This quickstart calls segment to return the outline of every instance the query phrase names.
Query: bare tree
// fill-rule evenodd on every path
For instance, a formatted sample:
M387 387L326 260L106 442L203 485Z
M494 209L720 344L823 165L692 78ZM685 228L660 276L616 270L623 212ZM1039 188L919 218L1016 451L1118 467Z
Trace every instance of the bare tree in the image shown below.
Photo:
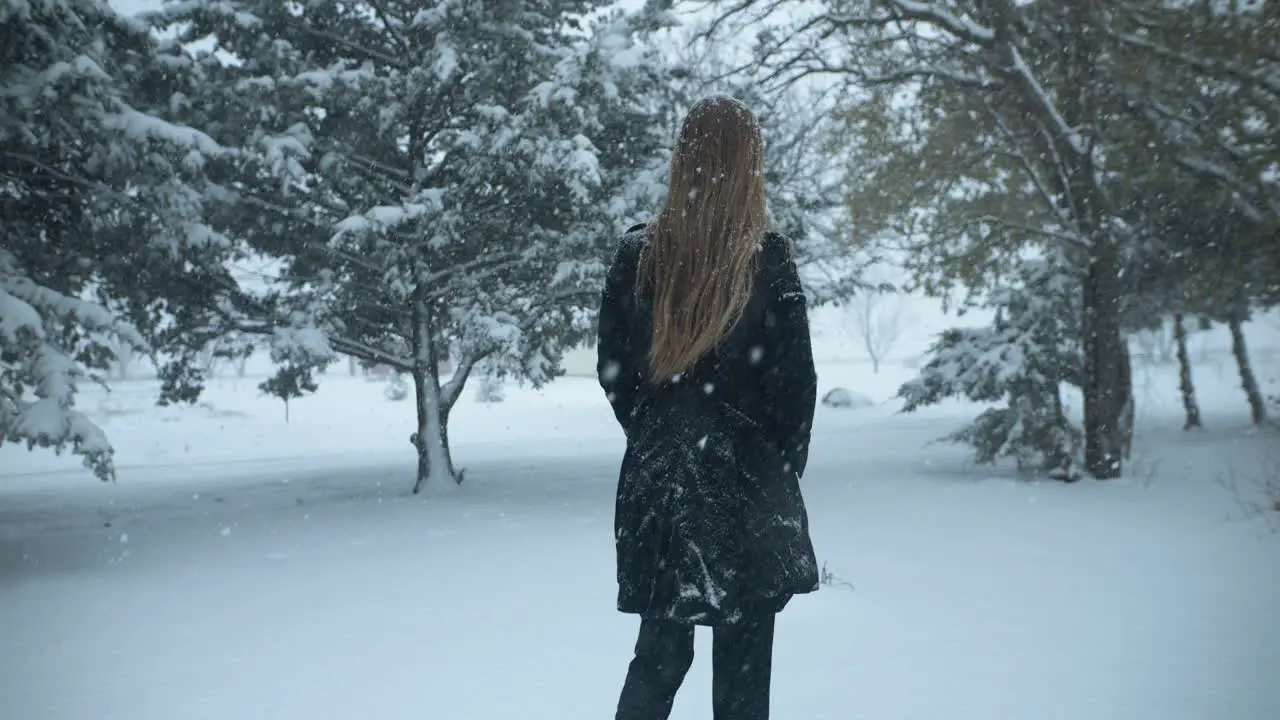
M1179 386L1186 415L1185 430L1202 427L1199 407L1195 395L1195 390L1191 372L1190 358L1186 341L1187 335L1183 314L1178 313L1174 315L1174 332L1177 355L1179 366Z
M857 294L845 305L849 320L856 337L861 341L865 350L873 365L873 372L878 373L881 361L885 358L901 335L903 316L903 305L899 296L893 293L873 292L869 291Z
M1252 366L1243 329L1243 314L1232 315L1228 322L1228 326L1232 341L1232 353L1236 360L1242 388L1245 392L1250 406L1252 422L1256 425L1265 424L1267 417L1266 403L1261 391Z

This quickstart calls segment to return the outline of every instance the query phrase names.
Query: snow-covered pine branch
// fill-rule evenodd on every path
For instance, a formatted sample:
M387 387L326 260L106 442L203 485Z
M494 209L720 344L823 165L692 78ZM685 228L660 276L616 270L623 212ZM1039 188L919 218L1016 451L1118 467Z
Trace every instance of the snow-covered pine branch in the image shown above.
M84 458L85 465L103 480L113 477L112 448L104 432L89 417L74 407L79 384L91 380L88 370L77 358L77 348L63 343L69 328L74 328L74 336L95 343L113 342L143 353L148 345L135 329L103 307L34 283L18 265L16 256L0 248L0 356L6 359L0 366L0 440L61 451L67 447Z
M1016 281L992 291L985 305L997 311L993 325L982 328L955 328L943 332L927 353L928 359L918 376L898 389L905 413L958 396L977 403L1000 403L1000 407L988 408L969 425L943 439L973 445L977 463L993 463L1002 457L1016 457L1020 467L1034 466L1065 479L1075 479L1079 465L1080 432L1067 418L1060 395L1061 385L1082 386L1084 366L1080 348L1079 274L1053 259L1023 262Z
M158 358L164 383L160 401L195 399L200 387L199 352L245 301L225 264L238 251L233 240L204 221L207 204L218 195L208 176L233 162L236 154L193 126L199 114L186 100L201 81L195 60L180 50L162 50L145 26L120 16L104 2L53 0L14 6L0 14L0 34L10 42L0 51L0 238L0 359L0 437L16 446L72 447L103 480L114 476L110 445L101 429L75 407L76 394L82 382L95 381L122 352Z

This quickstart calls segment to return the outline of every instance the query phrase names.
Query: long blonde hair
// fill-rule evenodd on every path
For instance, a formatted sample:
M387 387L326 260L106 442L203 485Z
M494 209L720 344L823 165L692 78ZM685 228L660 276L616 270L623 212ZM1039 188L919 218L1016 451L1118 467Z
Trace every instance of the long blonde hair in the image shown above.
M652 338L648 361L651 378L657 383L687 370L719 344L737 323L751 298L757 247L768 228L763 167L764 147L758 120L746 106L731 98L719 96L702 99L686 115L671 160L668 192L663 208L647 230L648 240L640 258L637 292L652 288L653 315Z

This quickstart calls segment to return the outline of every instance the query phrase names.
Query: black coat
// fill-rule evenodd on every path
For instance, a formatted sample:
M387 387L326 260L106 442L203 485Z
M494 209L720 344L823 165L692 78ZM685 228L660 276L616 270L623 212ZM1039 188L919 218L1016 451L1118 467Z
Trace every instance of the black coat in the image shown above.
M598 378L628 439L617 491L615 522L619 611L705 625L736 621L745 612L780 611L794 594L816 591L819 579L799 482L805 468L816 399L816 386L805 300L787 241L776 234L766 236L759 250L753 296L740 321L717 349L681 376L657 385L649 380L647 359L652 327L651 299L635 294L637 263L645 238L640 225L625 234L608 274L599 317Z

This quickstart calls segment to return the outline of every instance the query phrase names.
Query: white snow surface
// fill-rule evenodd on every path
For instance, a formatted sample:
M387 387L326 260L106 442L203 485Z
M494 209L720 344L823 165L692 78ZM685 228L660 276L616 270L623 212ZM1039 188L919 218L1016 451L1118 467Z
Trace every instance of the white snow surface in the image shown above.
M632 651L637 620L614 611L613 492L624 440L593 378L563 378L539 390L508 388L505 403L460 400L451 423L455 459L468 470L464 486L411 496L413 403L384 400L381 384L347 377L333 368L315 396L293 401L288 425L280 402L259 396L256 378L218 380L198 408L155 408L153 383L118 383L111 395L86 387L78 405L109 433L117 448L118 484L99 484L72 458L0 447L0 716L12 720L400 718L565 720L610 717ZM814 595L797 598L778 620L772 716L785 720L1205 720L1275 720L1280 711L1280 537L1276 524L1243 509L1266 454L1280 455L1276 433L1249 428L1245 401L1230 372L1197 375L1207 430L1181 433L1175 375L1164 367L1138 371L1138 433L1127 479L1066 485L1017 479L1012 469L970 467L964 447L925 444L971 420L979 408L957 403L902 417L888 399L909 370L842 364L820 366L821 392L837 386L864 388L879 404L856 414L819 407L805 488L819 560L834 578ZM676 702L675 720L710 717L710 636L700 631L696 664ZM1216 480L1231 475L1240 495Z

